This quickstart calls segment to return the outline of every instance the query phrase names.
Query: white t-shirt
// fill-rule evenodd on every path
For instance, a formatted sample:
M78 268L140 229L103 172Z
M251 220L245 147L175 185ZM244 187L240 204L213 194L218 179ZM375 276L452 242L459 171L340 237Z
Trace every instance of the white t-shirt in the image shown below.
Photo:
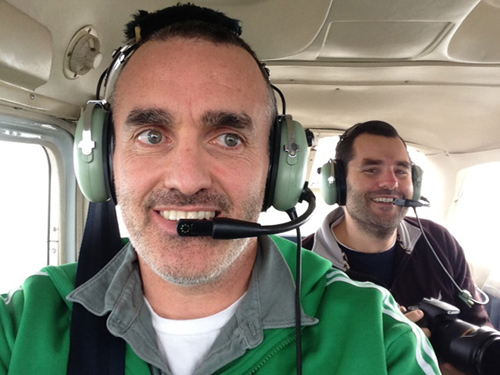
M152 324L156 334L157 344L163 359L167 364L174 375L191 375L201 362L217 337L221 329L230 319L234 314L243 297L224 310L214 315L198 319L184 320L174 320L163 318L155 313L145 297L146 304L152 315Z

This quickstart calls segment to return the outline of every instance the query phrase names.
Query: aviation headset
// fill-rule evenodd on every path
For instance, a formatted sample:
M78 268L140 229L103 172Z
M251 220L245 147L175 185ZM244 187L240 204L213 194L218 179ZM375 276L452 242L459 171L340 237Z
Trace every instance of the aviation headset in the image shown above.
M112 199L116 204L116 199L113 178L113 164L114 136L111 110L108 101L109 96L108 91L113 84L113 78L137 49L137 43L131 41L114 52L112 63L105 71L99 82L96 97L99 98L100 86L104 81L104 99L89 101L83 111L76 128L74 147L74 167L78 183L83 194L89 201L97 203ZM299 123L293 120L291 115L285 114L285 108L284 96L276 87L272 86L279 94L283 104L283 114L277 116L270 132L270 162L266 186L265 196L262 211L266 210L272 206L281 211L286 211L293 208L300 200L305 184L308 156L308 140L304 129Z
M437 261L458 292L458 296L468 307L472 307L474 303L482 305L487 304L489 300L488 296L479 288L475 289L484 297L484 301L476 300L471 292L461 288L448 271L442 262L428 238L415 209L417 207L429 205L427 200L421 196L421 192L423 171L418 165L412 164L412 180L414 192L410 202L419 204L417 205L412 205L418 225L426 243ZM332 205L336 203L340 205L345 205L347 188L346 183L346 175L344 163L340 160L336 159L331 159L321 167L318 171L321 175L321 192L324 199L327 204ZM337 147L338 152L338 145L353 135L353 131L361 125L371 125L367 123L359 123L345 131L340 137ZM382 126L390 126L389 124L379 121L373 121L373 123L382 123ZM365 133L362 131L358 131L358 135ZM365 132L368 134L375 134L370 132ZM420 203L419 200L428 203ZM392 138L393 135L386 135Z
M346 177L346 170L343 162L338 159L331 159L321 167L318 171L321 175L321 183L320 190L325 201L328 205L332 205L336 203L339 205L345 205L346 203L347 190ZM421 193L423 170L418 165L412 164L412 169L413 197L410 199L417 201L421 198ZM365 123L359 123L350 128L340 136L339 144L352 136L354 130Z
M102 230L109 221L101 211L105 210L110 216L117 215L111 203L117 203L113 181L113 164L114 138L111 108L108 102L108 90L114 85L115 77L138 47L141 35L141 21L147 33L154 32L154 24L163 23L166 17L177 20L182 19L182 12L187 9L189 18L201 16L210 18L209 22L216 21L239 36L241 32L238 22L218 13L189 4L185 4L163 10L150 14L140 10L132 26L135 39L129 35L131 23L127 25L127 36L130 41L114 52L112 62L102 75L97 86L96 100L89 101L83 111L77 125L74 146L74 167L79 185L86 198L92 202L89 218L103 219L104 223L88 221L85 231L86 245L82 244L82 253L86 256L87 262L80 259L77 280L79 285L101 269L101 263L96 264L94 257L95 253L99 256L114 249L119 249L119 245L111 245L95 236L95 232L109 239L121 241L117 227L112 225L110 230ZM286 106L283 94L276 87L272 86L281 98L283 106L282 115L278 115L271 128L269 143L269 167L262 210L267 210L271 205L281 211L286 211L293 220L286 225L268 226L263 228L277 233L286 229L296 228L310 217L315 206L314 196L305 182L308 158L308 148L310 140L302 126L286 113ZM70 358L67 372L75 375L91 373L107 373L110 368L113 373L124 374L125 345L123 340L118 340L107 331L105 318L95 316L77 304L73 310ZM297 373L302 374L300 302L300 272L301 266L300 233L297 228L298 237L297 266L295 306L296 311L297 351ZM304 199L309 202L309 208L301 217L293 219L296 214L294 206ZM103 99L100 100L101 84L105 85ZM269 75L267 69L262 65L263 70ZM88 357L96 360L88 361Z

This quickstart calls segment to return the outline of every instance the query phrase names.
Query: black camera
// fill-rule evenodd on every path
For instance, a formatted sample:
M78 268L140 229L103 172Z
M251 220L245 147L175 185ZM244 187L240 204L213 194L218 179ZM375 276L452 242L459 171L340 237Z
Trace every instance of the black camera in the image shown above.
M440 361L450 363L459 370L469 375L500 375L500 332L488 327L479 327L458 319L459 309L452 305L435 299L424 298L417 307L425 313L424 318L418 322L418 326L430 328L431 334L430 341Z

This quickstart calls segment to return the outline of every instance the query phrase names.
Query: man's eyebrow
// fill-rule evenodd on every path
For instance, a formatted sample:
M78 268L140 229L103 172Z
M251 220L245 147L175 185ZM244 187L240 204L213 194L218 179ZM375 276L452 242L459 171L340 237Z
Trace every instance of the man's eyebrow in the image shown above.
M400 162L395 163L399 166L404 168L411 169L411 162L405 161L398 161Z
M125 123L128 126L154 125L158 125L167 126L173 124L173 116L167 111L163 109L159 108L139 108L131 111L126 118Z
M372 165L380 165L384 163L383 160L379 159L369 158L366 158L362 159L361 163L363 166ZM409 169L411 168L411 163L407 161L400 161L396 162L396 164L397 166Z
M364 165L379 165L383 164L383 161L380 159L367 158L363 158L361 161L361 164Z
M225 111L210 111L202 117L202 123L207 127L230 127L236 129L246 129L253 131L255 127L251 117L245 113L241 113ZM139 108L131 111L126 118L125 123L128 126L154 125L161 126L171 126L175 122L173 117L167 110L160 108Z
M250 116L245 113L240 113L224 111L211 111L204 115L202 120L204 125L208 127L228 127L236 129L247 129L254 132L255 127L253 122Z

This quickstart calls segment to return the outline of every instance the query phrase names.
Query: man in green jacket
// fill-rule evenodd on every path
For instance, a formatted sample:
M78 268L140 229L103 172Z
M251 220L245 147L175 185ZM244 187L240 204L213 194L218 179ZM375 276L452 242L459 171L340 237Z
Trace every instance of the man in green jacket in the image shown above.
M439 374L434 353L421 330L402 315L390 294L374 284L351 281L343 272L333 269L330 262L310 252L304 252L300 300L301 335L297 335L294 297L297 277L295 245L277 237L264 236L220 241L207 236L181 237L177 234L178 219L211 220L216 217L256 222L261 209L269 206L269 172L274 164L270 138L275 133L276 103L266 70L246 43L240 40L238 23L219 13L187 4L153 13L140 12L127 28L128 45L123 50L126 63L120 66L115 85L108 70L106 86L115 89L110 98L115 135L112 178L131 242L90 280L75 288L76 264L47 268L27 279L22 288L0 298L0 374L67 374L73 309L80 305L94 316L106 316L106 330L126 344L123 374L348 374ZM97 358L84 358L90 363Z

